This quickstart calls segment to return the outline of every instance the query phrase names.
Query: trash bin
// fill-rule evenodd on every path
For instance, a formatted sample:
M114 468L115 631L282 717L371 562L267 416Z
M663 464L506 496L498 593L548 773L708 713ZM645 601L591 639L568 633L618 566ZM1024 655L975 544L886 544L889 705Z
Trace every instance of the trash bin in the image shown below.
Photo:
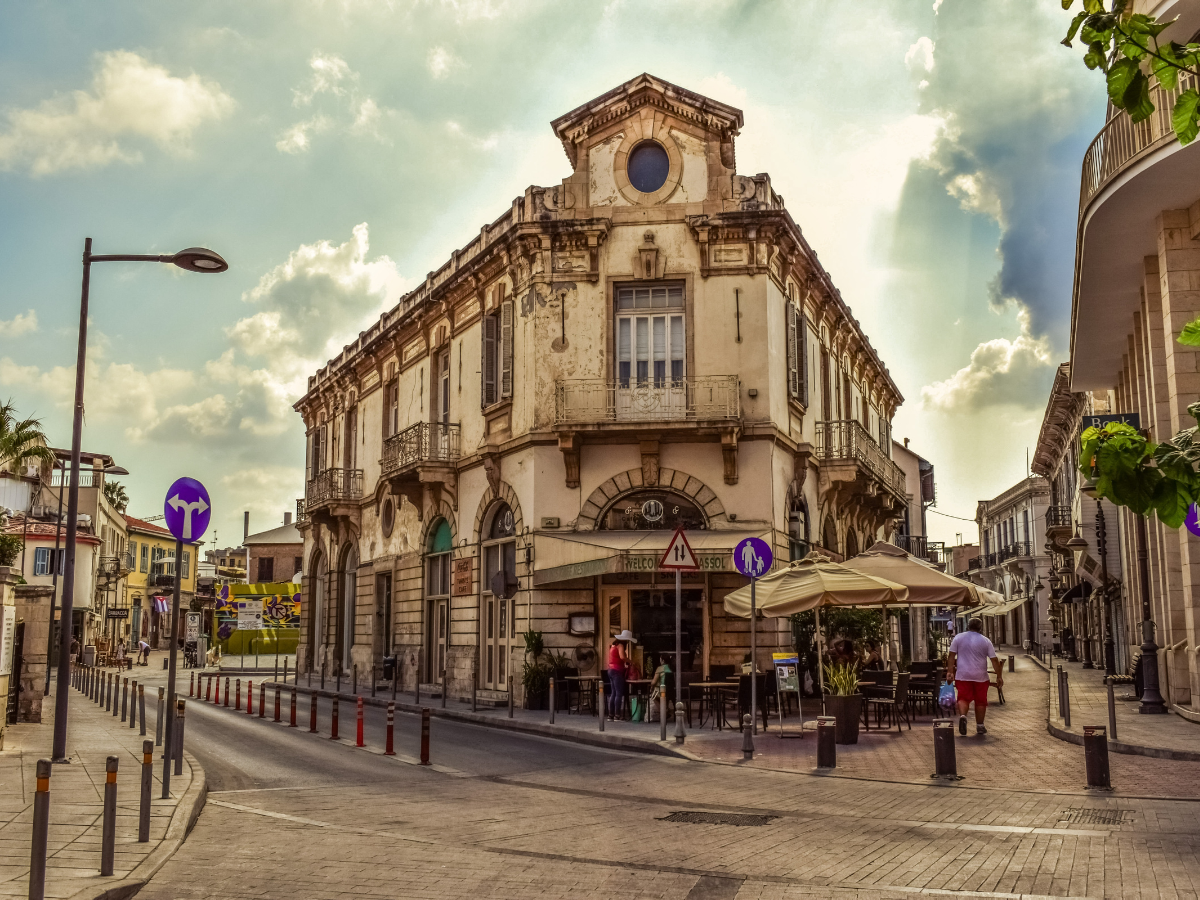
M95 667L96 651L95 645L88 644L83 647L83 665L89 667Z
M383 679L388 682L394 679L396 663L397 661L396 656L383 657Z

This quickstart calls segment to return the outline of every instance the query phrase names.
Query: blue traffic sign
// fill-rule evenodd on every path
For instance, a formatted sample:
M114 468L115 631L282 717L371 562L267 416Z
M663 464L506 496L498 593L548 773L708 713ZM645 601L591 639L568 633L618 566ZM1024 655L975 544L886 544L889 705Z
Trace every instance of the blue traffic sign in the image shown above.
M1186 517L1185 524L1188 531L1193 535L1200 536L1200 507L1196 504L1192 504Z
M773 560L773 554L768 544L760 538L750 537L741 541L736 547L734 553L734 563L738 571L746 577L757 578L765 574L770 570Z
M191 478L184 477L175 481L167 491L164 508L165 522L169 530L180 541L196 541L206 532L211 516L211 506L208 492L200 482Z

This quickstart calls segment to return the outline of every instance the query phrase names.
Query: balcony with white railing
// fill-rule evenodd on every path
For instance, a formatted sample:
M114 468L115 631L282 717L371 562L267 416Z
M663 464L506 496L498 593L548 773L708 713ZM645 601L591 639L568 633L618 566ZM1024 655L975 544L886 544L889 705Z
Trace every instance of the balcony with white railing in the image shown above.
M594 379L561 380L556 382L555 403L555 426L657 423L729 423L740 421L740 400L737 375L721 375L616 380Z

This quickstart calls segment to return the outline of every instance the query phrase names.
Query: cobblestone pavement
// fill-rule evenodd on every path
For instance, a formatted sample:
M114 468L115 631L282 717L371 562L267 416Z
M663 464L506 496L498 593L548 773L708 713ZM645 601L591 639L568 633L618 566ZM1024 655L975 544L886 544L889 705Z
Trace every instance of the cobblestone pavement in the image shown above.
M928 742L917 727L887 747L841 754L847 769L832 777L770 769L777 756L738 766L610 751L434 720L434 756L440 772L401 761L208 705L188 717L193 750L208 767L214 792L190 839L140 894L146 900L195 900L199 898L468 897L540 898L602 896L673 898L908 897L921 893L976 896L1197 897L1199 877L1197 803L1083 792L1081 750L1045 733L1045 707L1025 713L1012 693L1005 712L994 716L995 737L959 740L962 782L952 786L930 783ZM1013 676L1014 694L1045 692L1045 677L1024 668ZM401 746L411 749L414 719L400 717ZM702 813L708 821L666 821L674 813ZM1114 767L1114 779L1126 793L1133 774ZM798 756L811 753L810 740L785 742ZM1168 793L1170 781L1153 784L1147 776L1138 787ZM712 816L763 816L760 820L712 821ZM1196 764L1174 763L1185 774L1194 780ZM1163 761L1128 757L1139 764L1164 765Z

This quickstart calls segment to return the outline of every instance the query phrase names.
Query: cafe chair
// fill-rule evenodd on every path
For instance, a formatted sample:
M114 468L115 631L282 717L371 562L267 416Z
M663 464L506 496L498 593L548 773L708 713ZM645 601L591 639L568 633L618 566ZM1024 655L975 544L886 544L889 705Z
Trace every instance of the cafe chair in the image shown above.
M908 696L910 673L898 673L895 684L886 690L890 693L880 696L868 696L864 705L865 710L868 715L873 710L876 717L876 729L880 727L884 714L889 718L889 726L894 723L900 732L900 719L903 718L911 731L911 720L908 709Z

